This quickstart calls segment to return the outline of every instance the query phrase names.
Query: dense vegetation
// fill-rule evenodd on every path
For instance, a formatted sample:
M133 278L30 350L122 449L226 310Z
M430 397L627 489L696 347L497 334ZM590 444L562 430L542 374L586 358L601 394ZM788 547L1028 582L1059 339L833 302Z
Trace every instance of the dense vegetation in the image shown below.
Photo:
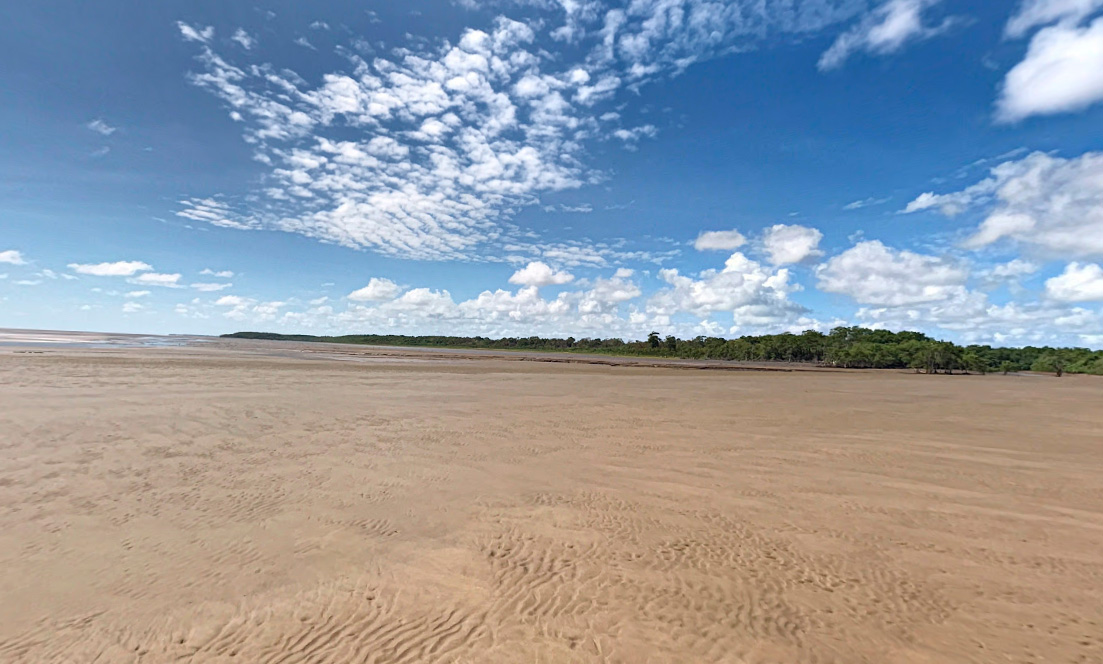
M240 332L222 336L236 338L362 344L369 345L551 351L738 361L768 361L812 363L847 368L909 368L927 373L964 371L970 373L1037 371L1103 375L1103 352L1079 348L1026 347L1020 348L995 348L985 345L962 346L933 339L919 332L876 330L854 327L839 327L826 334L811 330L798 334L751 336L729 339L703 336L687 340L651 333L646 341L626 342L620 339L591 339L526 337L493 339L484 337L378 335L314 336L251 332Z

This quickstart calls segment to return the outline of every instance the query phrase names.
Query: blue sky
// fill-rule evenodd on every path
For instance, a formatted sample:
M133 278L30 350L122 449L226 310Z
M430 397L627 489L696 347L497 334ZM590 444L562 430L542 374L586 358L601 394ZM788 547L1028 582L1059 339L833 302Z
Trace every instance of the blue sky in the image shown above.
M9 8L0 30L0 118L6 128L0 156L0 327L213 334L244 329L312 333L426 333L643 337L649 332L732 336L853 324L922 331L968 343L1103 345L1103 65L1103 1L829 0L439 0L422 2L231 3L185 2L23 3Z

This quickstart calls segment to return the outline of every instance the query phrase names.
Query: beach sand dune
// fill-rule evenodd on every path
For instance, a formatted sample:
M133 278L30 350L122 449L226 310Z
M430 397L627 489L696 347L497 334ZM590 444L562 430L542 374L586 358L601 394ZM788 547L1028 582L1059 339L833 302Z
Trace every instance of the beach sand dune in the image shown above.
M213 349L1 351L0 373L0 662L48 662L849 662L1103 662L1103 380L1087 377L922 376L891 372L737 373L483 360L350 362Z

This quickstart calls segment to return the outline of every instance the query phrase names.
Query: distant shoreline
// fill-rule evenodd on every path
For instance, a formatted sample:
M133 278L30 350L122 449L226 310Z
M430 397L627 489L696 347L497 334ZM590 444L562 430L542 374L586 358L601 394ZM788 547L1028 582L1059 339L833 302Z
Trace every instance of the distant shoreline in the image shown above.
M653 331L645 341L627 341L617 338L576 338L512 337L500 338L435 335L357 335L323 336L244 331L221 335L221 338L386 347L436 349L457 351L546 354L644 358L660 362L680 361L708 362L708 368L720 368L737 363L753 363L760 370L887 369L912 370L918 373L1001 373L1005 374L1029 371L1057 374L1074 373L1103 375L1103 352L1080 348L1029 347L1017 348L995 348L984 345L961 346L912 331L896 332L855 327L837 327L827 334L810 329L799 334L789 333L741 337L734 339L700 336L692 339L664 338Z

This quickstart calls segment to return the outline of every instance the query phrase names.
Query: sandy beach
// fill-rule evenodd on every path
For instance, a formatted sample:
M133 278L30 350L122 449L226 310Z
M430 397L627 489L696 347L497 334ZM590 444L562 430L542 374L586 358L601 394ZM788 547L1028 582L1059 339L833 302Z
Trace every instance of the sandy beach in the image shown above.
M739 662L898 662L1103 662L1103 379L1079 376L927 376L898 372L691 371L680 368L515 360L415 351L336 350L292 344L216 342L185 348L0 348L0 662Z

